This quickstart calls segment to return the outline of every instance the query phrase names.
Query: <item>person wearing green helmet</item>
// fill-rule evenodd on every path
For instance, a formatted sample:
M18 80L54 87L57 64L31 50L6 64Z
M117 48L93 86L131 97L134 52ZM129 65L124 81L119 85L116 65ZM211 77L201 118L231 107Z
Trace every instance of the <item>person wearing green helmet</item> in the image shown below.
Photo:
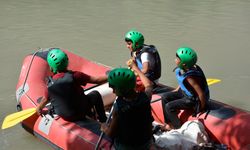
M134 60L135 60L138 67L152 82L157 82L158 80L161 76L161 61L160 56L158 51L154 45L148 45L144 44L144 36L139 31L133 30L131 30L127 32L125 36L125 40L127 48L129 49L131 54L131 58L127 63L128 64L132 58L133 61Z
M209 89L207 83L206 78L201 68L196 64L197 60L197 54L192 48L188 47L180 47L176 52L176 57L175 62L177 66L175 70L176 77L179 85L174 91L166 93L162 96L162 104L164 115L165 124L161 129L164 130L176 129L181 127L181 122L177 115L178 110L193 110L193 116L195 116L199 113L208 110L210 94L209 93Z
M48 63L52 72L54 73L66 71L68 64L68 57L64 52L57 48L56 48L52 50L48 53L47 60Z
M114 93L118 96L114 105L114 110L112 114L112 119L110 125L104 123L101 125L101 129L105 134L114 139L114 146L116 150L149 150L152 143L152 136L153 138L152 130L152 126L153 118L151 114L151 107L150 103L152 94L153 83L141 72L133 61L130 66L140 77L145 87L145 92L139 92L135 90L136 78L134 72L129 69L125 68L116 68L111 71L108 76L108 82Z
M107 76L94 77L86 74L82 72L69 70L67 69L69 61L67 54L58 48L51 48L47 55L47 61L51 71L52 71L54 76L50 77L50 81L48 84L48 92L47 90L44 97L43 97L41 102L37 108L37 113L40 114L42 113L42 110L48 102L51 102L52 109L51 111L55 113L64 119L68 121L72 121L83 120L86 116L93 117L92 108L95 108L100 122L105 122L107 118L105 114L102 98L98 91L93 91L86 95L85 96L84 89L81 87L84 86L88 83L101 84L107 82Z

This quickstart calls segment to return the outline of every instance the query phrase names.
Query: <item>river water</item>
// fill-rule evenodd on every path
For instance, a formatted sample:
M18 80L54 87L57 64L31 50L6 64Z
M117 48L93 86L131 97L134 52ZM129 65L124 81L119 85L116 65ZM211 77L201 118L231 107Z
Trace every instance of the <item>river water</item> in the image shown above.
M145 35L145 44L154 44L158 48L162 61L162 76L160 81L170 86L177 86L174 74L172 71L175 65L174 61L176 49L181 46L189 46L195 49L198 54L198 63L203 69L208 78L217 78L223 81L210 87L211 94L211 98L250 111L250 93L248 84L250 83L250 71L249 67L250 63L250 0L205 0L201 1L197 0L136 0L125 0L121 1L115 0L107 0L103 1L99 0L53 0L55 1L47 0L0 0L0 44L1 48L0 63L1 67L0 104L0 121L2 122L5 116L14 112L16 104L15 95L15 88L19 75L23 58L34 51L39 48L58 47L72 51L72 52L92 60L114 67L125 66L125 62L129 57L129 50L125 47L124 38L124 34L131 29L136 29L140 31ZM0 149L6 150L23 149L29 150L34 148L38 150L51 149L47 145L43 143L24 131L18 124L17 126L4 130L0 131Z

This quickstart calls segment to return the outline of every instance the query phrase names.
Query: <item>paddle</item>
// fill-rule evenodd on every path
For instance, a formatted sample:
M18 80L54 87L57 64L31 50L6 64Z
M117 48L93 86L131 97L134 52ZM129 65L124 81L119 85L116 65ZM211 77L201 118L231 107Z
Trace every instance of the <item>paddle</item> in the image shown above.
M222 81L219 79L208 78L207 80L207 84L210 85L220 82Z
M221 82L221 80L219 79L212 78L208 78L207 81L207 83L209 86L215 84L219 82ZM156 102L162 99L160 98L156 99L155 99L150 102L152 103Z
M211 85L219 82L222 80L210 78L208 79L207 80L208 85ZM98 150L99 146L104 135L104 132L101 132L100 136L97 143L95 147L95 150ZM113 109L115 102L114 102L112 107L110 111L110 114L107 120L106 121L107 125L111 119L112 113L113 113ZM151 103L161 100L161 98L159 99L157 99L153 101L151 101Z
M112 115L115 103L116 103L116 100L115 100L110 111L108 119L106 120L106 124L108 124L110 122ZM104 134L104 132L101 132L100 136L97 143L95 147L95 150L98 150L100 144L103 138Z
M29 109L23 110L19 112L14 113L7 116L5 118L2 125L2 129L5 129L13 126L24 120L33 115L36 111L36 109L35 108L31 108ZM210 78L208 79L207 80L208 85L211 85L219 82L222 80ZM103 135L103 131L98 141L96 148L98 148L98 147ZM109 122L111 118L111 114L110 117L106 120ZM153 100L152 102L155 102L161 99L155 99L157 100ZM112 111L109 113L112 114Z
M30 109L23 110L19 112L14 113L7 116L6 116L4 120L1 128L4 129L11 127L26 119L31 116L35 113L36 113L36 108L28 108Z

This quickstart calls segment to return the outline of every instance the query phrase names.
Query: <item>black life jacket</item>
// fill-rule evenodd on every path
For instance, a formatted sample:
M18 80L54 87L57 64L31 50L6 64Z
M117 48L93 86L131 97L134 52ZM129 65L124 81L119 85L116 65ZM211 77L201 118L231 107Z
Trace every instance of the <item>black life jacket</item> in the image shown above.
M150 100L145 93L140 93L137 99L132 101L125 101L122 97L118 97L116 101L117 105L116 103L118 114L118 130L117 137L115 137L120 143L128 145L135 145L142 144L146 142L151 138L152 138L152 131L151 133L152 128L151 123L152 125L153 118L151 114L151 109Z
M136 61L139 68L140 69L142 69L142 65L141 58L142 53L147 52L151 54L152 55L155 62L154 66L150 67L150 69L145 75L152 81L159 79L161 76L161 60L158 52L155 46L153 45L143 45L143 47L140 51L136 53Z
M64 74L64 77L54 80L48 84L49 99L50 98L51 99L51 103L55 113L59 115L61 117L67 120L74 120L74 118L79 118L80 115L84 116L83 102L82 97L85 96L83 91L82 95L76 92L74 87L74 83L73 74L70 72L68 72Z

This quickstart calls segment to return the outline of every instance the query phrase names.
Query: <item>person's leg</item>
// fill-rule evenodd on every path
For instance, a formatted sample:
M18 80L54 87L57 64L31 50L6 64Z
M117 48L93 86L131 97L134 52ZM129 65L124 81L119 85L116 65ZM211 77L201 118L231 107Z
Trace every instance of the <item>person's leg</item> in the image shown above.
M164 122L167 123L165 122L169 122L168 117L167 119L166 108L166 104L171 101L173 101L177 99L179 99L183 97L182 93L181 93L177 91L175 92L168 92L163 94L165 95L162 95L162 106L164 118Z
M165 112L166 110L165 114L167 119L167 123L171 124L175 129L177 129L181 127L181 122L179 118L178 117L177 110L190 109L194 108L195 104L195 102L191 100L184 97L184 98L179 99L169 102L165 105Z
M102 98L99 92L97 91L94 91L90 92L87 96L89 97L90 101L90 102L95 109L97 113L99 121L101 122L105 122L107 118L105 112L103 103Z

